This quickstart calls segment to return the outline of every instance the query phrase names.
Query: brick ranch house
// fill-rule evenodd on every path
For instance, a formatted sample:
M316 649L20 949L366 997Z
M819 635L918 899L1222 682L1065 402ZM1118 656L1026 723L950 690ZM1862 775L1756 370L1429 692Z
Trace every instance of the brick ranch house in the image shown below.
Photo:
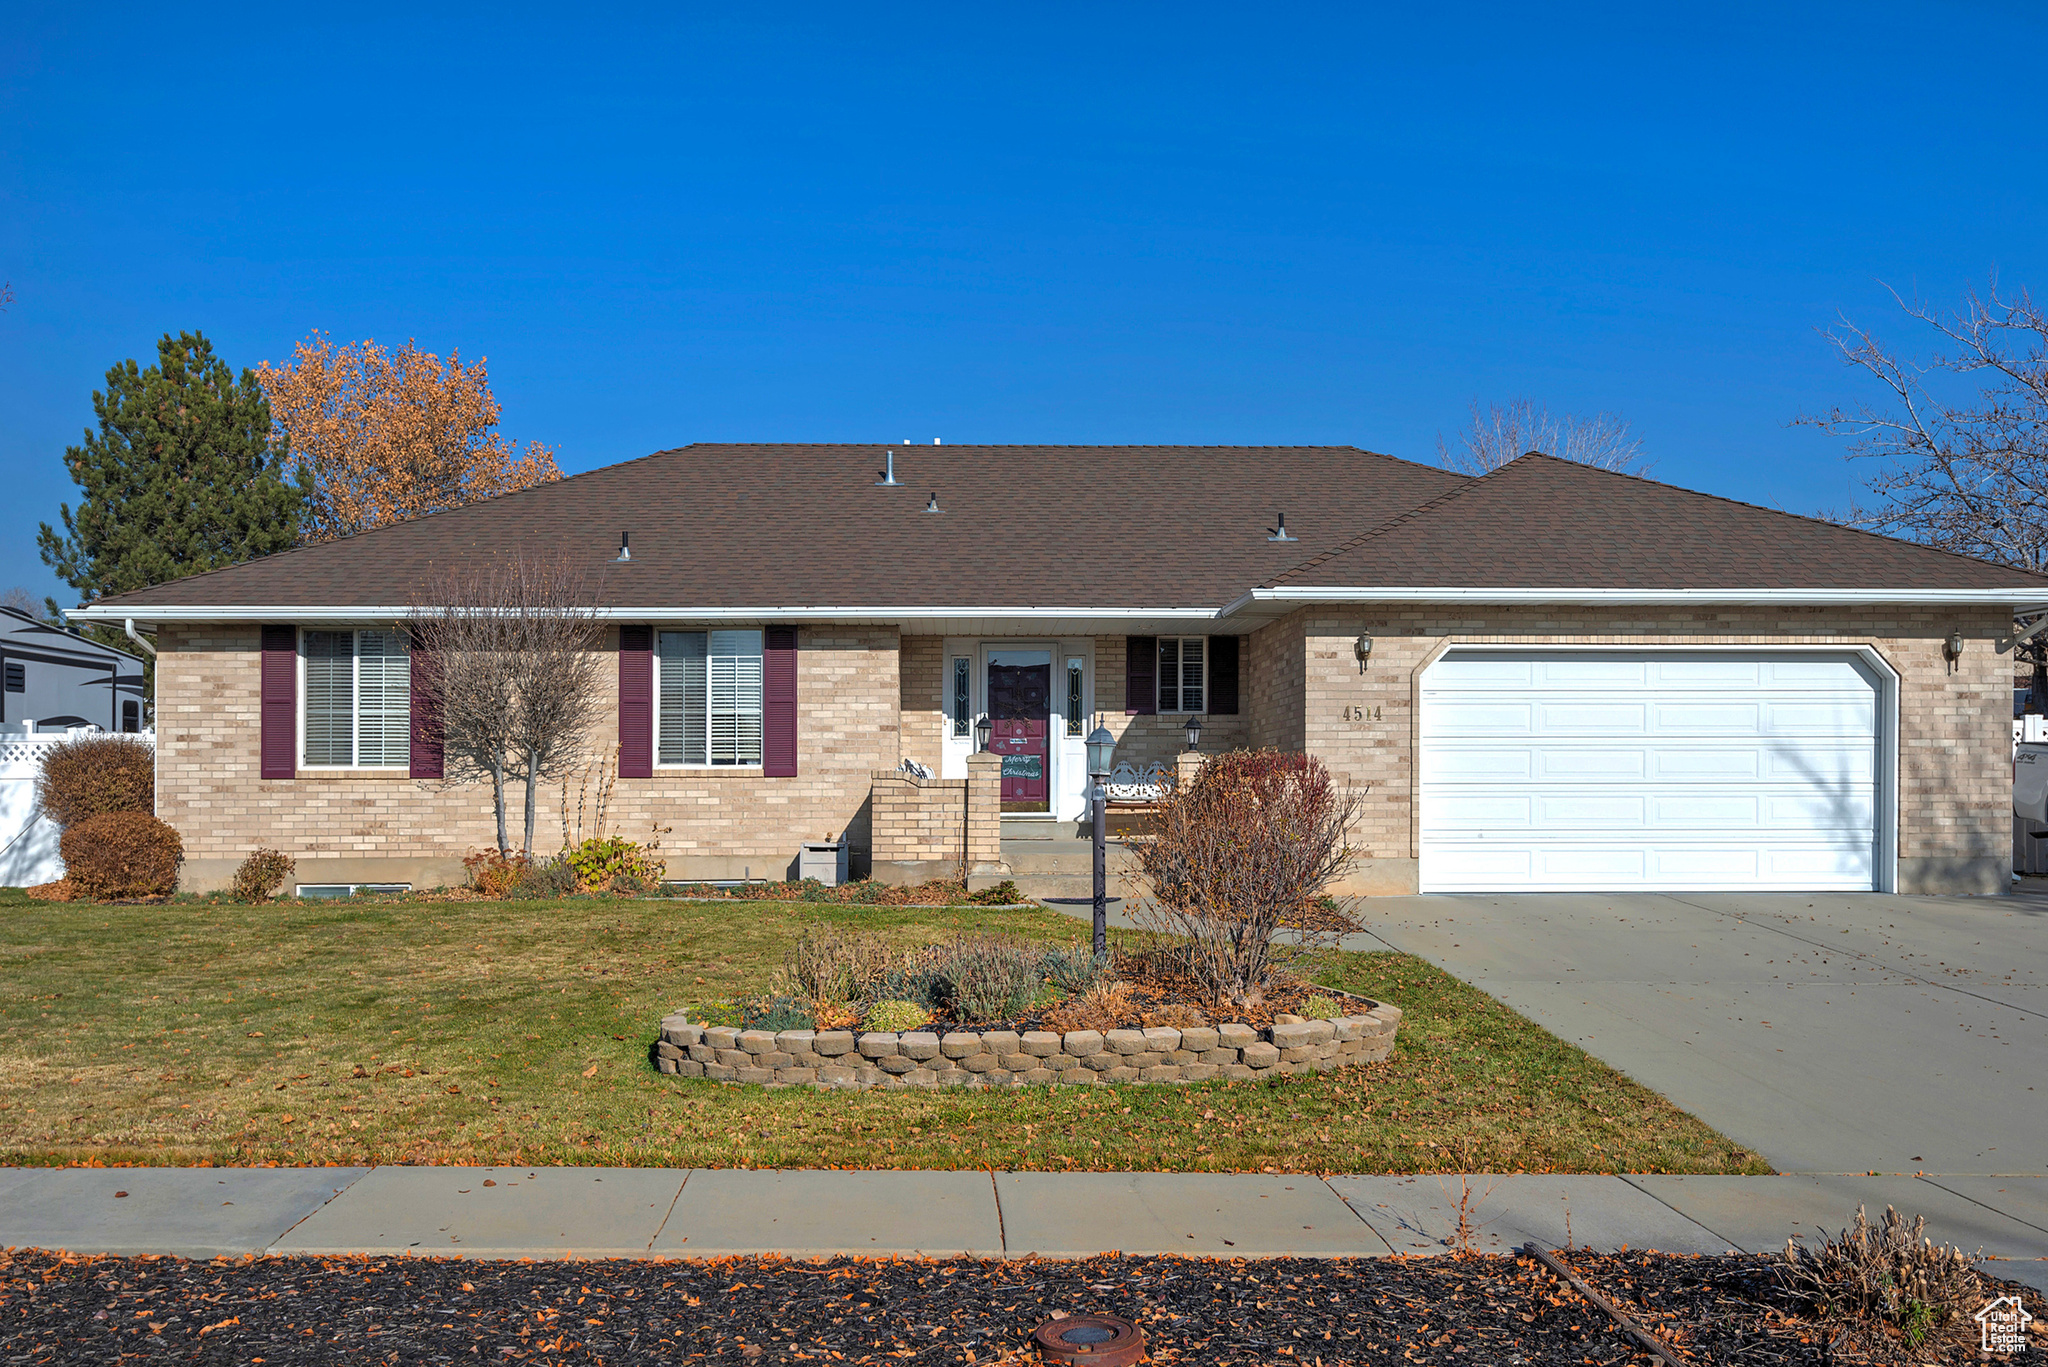
M1712 496L1532 455L1479 479L1352 448L1029 447L696 444L423 519L106 599L73 616L155 632L160 813L186 840L186 887L219 889L253 846L291 852L302 884L455 884L464 853L493 839L488 787L444 781L429 718L411 707L403 615L435 569L528 549L565 550L602 570L609 697L596 753L616 756L613 829L642 840L657 828L672 879L788 876L803 842L845 840L854 872L898 881L967 869L982 883L1004 875L1013 837L1071 825L1085 811L1084 735L1102 713L1125 762L1174 764L1190 714L1202 718L1202 751L1261 745L1311 753L1366 794L1351 890L1853 889L1997 894L2008 879L2010 660L1999 650L2017 611L2048 608L2048 578ZM992 753L977 754L976 720L992 714Z

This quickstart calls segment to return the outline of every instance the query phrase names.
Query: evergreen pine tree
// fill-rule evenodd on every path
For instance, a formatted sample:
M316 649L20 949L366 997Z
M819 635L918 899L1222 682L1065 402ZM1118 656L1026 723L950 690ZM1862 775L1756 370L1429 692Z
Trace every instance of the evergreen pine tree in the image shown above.
M304 477L286 482L286 451L272 447L270 408L252 372L244 368L239 383L202 334L184 333L158 342L158 364L143 370L132 358L108 371L106 391L92 394L99 430L65 452L66 465L84 495L77 509L61 504L62 533L42 523L38 540L42 558L88 602L264 555L296 545ZM119 632L94 631L113 645L132 647Z

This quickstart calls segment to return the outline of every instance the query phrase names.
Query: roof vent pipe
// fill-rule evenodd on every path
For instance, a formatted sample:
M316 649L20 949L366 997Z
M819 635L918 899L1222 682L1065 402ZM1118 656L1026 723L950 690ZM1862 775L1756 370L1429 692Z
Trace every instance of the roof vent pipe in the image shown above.
M1270 542L1296 542L1298 538L1288 533L1285 522L1284 512L1276 513L1277 527L1270 529L1271 535L1266 539Z
M884 478L877 481L874 487L896 487L900 483L893 474L893 449L886 451L886 464L883 472Z
M629 545L629 533L622 530L619 551L614 563L626 563L631 561L631 555Z
M942 513L943 511L939 504L937 495L934 490L930 495L926 510L929 513Z

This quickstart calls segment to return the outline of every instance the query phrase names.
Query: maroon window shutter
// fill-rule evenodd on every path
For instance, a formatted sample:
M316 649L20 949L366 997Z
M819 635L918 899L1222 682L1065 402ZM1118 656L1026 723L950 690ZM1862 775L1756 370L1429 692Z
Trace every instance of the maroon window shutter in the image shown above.
M1234 636L1213 636L1208 638L1208 668L1209 712L1214 715L1236 715L1239 711L1239 671L1240 637Z
M434 666L435 658L432 653L415 647L410 655L410 777L439 780L444 777L444 737L441 719L440 698Z
M653 774L653 664L652 629L645 626L627 626L620 629L618 722L619 728L618 775L622 778L649 778Z
M1156 685L1158 647L1156 637L1128 636L1127 641L1126 672L1126 714L1131 715L1152 715L1156 713L1157 692Z
M764 696L763 773L770 777L795 777L798 772L797 741L797 696L798 658L797 631L792 627L767 628L764 644Z
M297 740L297 656L295 627L266 625L261 630L260 708L260 777L266 779L291 779L295 777Z

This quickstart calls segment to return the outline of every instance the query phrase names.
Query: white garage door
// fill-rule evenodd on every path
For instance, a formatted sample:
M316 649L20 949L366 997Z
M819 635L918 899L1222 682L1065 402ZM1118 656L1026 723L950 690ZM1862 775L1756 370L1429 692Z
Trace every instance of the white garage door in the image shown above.
M1420 880L1425 891L1692 889L1872 889L1879 875L1879 682L1870 664L1852 654L1452 651L1425 673L1421 709Z

